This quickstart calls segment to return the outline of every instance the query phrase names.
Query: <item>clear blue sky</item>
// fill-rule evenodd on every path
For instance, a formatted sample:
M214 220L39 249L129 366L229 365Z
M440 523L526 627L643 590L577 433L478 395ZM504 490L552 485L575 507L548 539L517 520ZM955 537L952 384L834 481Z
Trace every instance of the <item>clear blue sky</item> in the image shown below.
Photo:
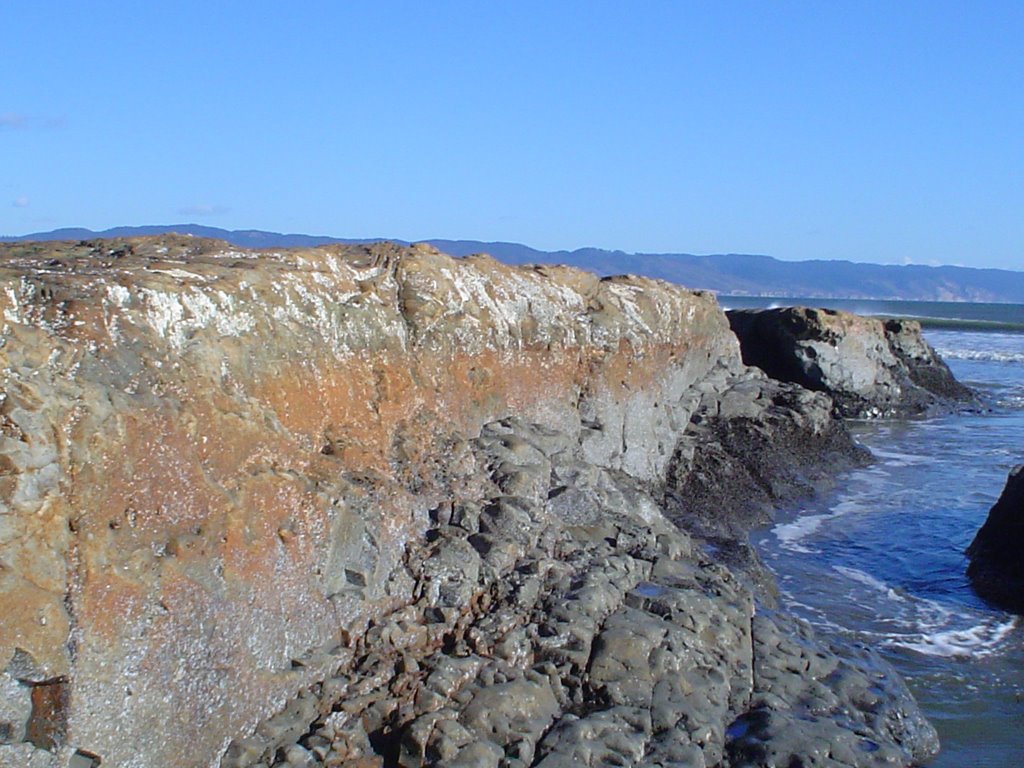
M4 74L0 80L0 234L21 234L58 227L195 222L215 226L365 237L511 240L546 249L592 246L637 251L764 253L787 259L834 258L881 262L951 263L1024 269L1024 2L376 2L6 2L0 5Z

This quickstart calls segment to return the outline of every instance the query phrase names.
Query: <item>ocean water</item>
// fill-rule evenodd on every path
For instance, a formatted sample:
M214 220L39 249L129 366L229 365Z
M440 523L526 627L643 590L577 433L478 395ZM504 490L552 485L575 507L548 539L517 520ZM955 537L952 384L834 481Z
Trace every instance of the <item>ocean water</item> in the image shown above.
M965 576L967 561L963 553L1003 488L1009 469L1024 462L1024 306L965 304L756 299L744 301L743 306L798 304L828 306L873 314L921 317L926 337L949 364L957 378L981 392L990 410L985 413L957 414L922 420L850 424L856 438L876 455L874 465L842 475L830 494L778 512L774 525L751 537L778 579L786 606L824 631L877 647L903 674L925 712L938 728L944 751L929 765L938 768L1013 768L1024 765L1024 620L986 604L973 593ZM727 308L742 305L731 297L721 298Z

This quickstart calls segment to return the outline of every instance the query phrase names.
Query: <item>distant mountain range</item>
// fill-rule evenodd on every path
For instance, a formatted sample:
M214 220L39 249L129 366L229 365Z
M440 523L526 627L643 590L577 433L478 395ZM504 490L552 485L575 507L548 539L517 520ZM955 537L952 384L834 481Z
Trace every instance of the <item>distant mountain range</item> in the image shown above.
M435 248L457 257L483 252L509 264L560 263L580 267L603 275L629 273L659 278L690 287L707 289L728 295L835 298L997 302L1024 303L1024 272L1018 271L947 266L891 265L819 260L790 262L759 255L730 254L705 256L665 253L659 254L629 253L592 248L549 252L514 243L461 240L428 240ZM70 228L0 239L5 241L68 240L156 235L172 232L219 239L246 248L310 247L330 243L367 243L390 238L351 239L300 234L285 234L256 230L229 230L192 224L110 228L99 232L86 229Z

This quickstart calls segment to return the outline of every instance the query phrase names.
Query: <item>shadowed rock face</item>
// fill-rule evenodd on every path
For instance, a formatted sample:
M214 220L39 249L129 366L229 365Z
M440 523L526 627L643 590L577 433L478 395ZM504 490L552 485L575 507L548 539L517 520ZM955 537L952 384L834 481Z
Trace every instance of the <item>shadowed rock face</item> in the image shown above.
M974 588L980 596L1006 609L1019 613L1024 613L1024 558L1021 551L1024 546L1024 464L1011 470L1002 494L990 511L986 521L967 550L967 554L970 559L967 574Z
M727 313L731 327L740 341L744 363L762 368L771 377L829 394L834 401L837 415L849 418L903 417L920 415L939 408L948 408L958 403L976 403L976 397L972 391L955 380L947 366L922 337L920 324L915 321L869 318L833 310L792 307L760 310L732 310Z
M814 466L771 484L771 458L746 456L727 425L843 443L826 397L779 385L743 366L736 340L712 296L636 277L602 279L566 268L509 268L482 256L457 261L426 247L368 246L257 253L194 238L10 245L0 248L0 684L0 765L210 766L356 764L367 765L596 765L616 754L625 765L656 753L677 764L758 764L746 741L732 748L728 724L754 710L802 719L803 684L776 684L794 649L755 661L753 647L774 630L752 622L754 593L668 521L661 506L672 488L673 519L735 534L745 524L713 519L714 481L689 478L717 465L704 452L726 455L770 501L814 476ZM864 694L879 667L852 658L840 697L814 710L824 732L863 732L896 765L934 750L934 736L890 671L884 706ZM774 755L799 749L781 741Z

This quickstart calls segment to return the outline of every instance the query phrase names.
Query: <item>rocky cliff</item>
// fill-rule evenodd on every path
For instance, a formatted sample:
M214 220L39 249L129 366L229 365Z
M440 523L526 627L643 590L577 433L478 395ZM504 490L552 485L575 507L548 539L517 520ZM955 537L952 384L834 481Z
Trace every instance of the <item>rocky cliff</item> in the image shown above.
M0 449L0 765L66 766L423 765L633 765L905 765L934 751L934 736L895 675L876 657L828 648L805 629L756 606L757 568L732 574L668 519L717 536L734 530L728 499L742 515L798 487L812 488L836 465L860 460L825 396L771 380L742 364L738 343L712 296L641 278L601 278L565 268L509 268L483 256L456 261L429 248L388 245L254 253L194 238L164 238L4 246L0 263L2 391ZM807 450L806 467L776 477L786 445L833 446L834 452ZM714 480L725 467L735 483Z
M735 310L728 312L730 325L740 340L744 363L759 367L775 379L796 383L811 390L827 392L832 396L838 415L849 418L904 417L923 415L938 409L978 404L974 393L955 379L947 366L922 337L920 324L914 321L865 317L834 310L798 307L760 310Z

